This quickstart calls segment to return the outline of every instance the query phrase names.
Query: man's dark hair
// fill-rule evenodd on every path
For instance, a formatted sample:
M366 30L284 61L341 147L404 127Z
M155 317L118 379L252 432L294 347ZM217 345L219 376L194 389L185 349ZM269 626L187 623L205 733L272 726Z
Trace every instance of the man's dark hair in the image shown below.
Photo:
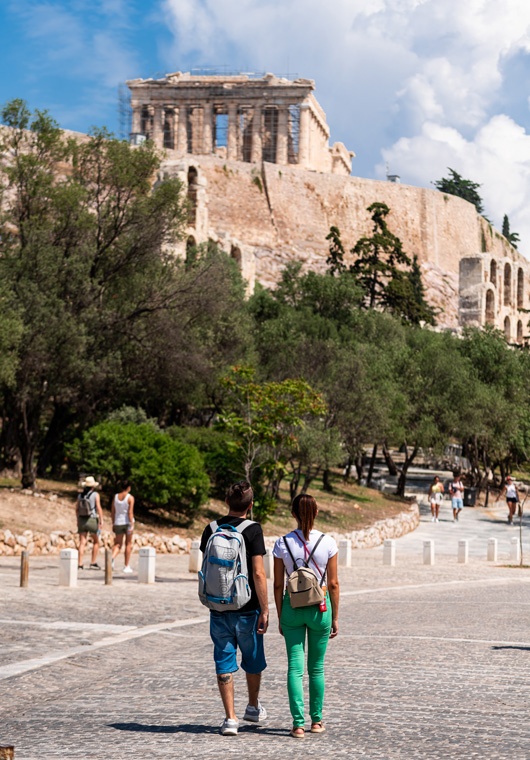
M244 513L251 505L254 497L252 488L249 482L243 480L231 485L227 490L226 501L231 511Z

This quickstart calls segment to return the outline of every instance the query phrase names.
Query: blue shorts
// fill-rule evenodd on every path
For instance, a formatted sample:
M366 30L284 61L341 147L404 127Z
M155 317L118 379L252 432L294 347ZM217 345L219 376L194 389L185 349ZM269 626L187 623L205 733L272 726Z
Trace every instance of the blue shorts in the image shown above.
M214 658L217 674L231 673L238 670L236 654L238 646L242 654L241 666L244 671L251 674L261 673L266 667L262 634L257 634L258 610L247 613L210 611L210 633L214 646Z
M454 498L453 496L452 501L452 508L458 510L462 510L463 508L463 502L462 498Z

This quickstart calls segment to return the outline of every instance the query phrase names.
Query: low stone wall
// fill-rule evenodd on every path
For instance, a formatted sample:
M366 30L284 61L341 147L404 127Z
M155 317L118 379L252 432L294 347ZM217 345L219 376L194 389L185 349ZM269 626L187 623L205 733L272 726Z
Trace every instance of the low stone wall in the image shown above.
M0 555L9 556L19 556L24 549L35 555L56 555L64 548L78 548L78 535L71 531L53 531L49 534L28 530L16 536L9 530L0 531ZM337 542L341 539L351 539L353 548L371 548L382 544L385 539L397 538L414 530L419 525L419 505L415 501L410 508L393 518L379 521L368 528L346 534L328 532ZM133 534L133 550L145 546L153 546L158 553L186 554L190 551L192 539L181 538L177 535L170 537L158 535L152 532L140 533ZM114 532L103 530L100 536L100 544L102 548L111 548L114 542ZM278 536L265 536L265 544L267 548L272 548Z
M78 535L71 531L54 531L49 534L28 530L16 536L9 530L0 531L0 555L9 556L19 556L23 550L27 550L33 555L57 555L63 548L77 548L78 542ZM133 549L148 546L154 547L158 553L165 553L182 554L189 552L191 544L191 539L182 538L177 535L170 537L158 535L154 533L135 533L133 535ZM110 531L102 530L100 537L100 544L102 548L111 548L114 542L114 534Z

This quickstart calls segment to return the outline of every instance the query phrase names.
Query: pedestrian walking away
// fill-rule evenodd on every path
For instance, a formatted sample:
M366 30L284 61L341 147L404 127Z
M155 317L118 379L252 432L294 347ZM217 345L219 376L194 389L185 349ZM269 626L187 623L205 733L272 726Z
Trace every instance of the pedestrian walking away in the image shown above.
M506 476L506 483L501 493L497 499L496 504L503 496L505 497L508 509L508 524L512 524L514 516L516 511L517 505L520 501L519 493L517 487L510 476Z
M130 566L130 559L132 551L132 543L134 527L134 498L131 493L131 484L125 479L120 485L120 490L113 498L111 509L113 528L115 536L114 545L112 551L112 566L114 570L114 562L121 549L125 536L124 565L123 572L129 574L133 572Z
M435 476L431 484L429 491L429 498L432 516L432 521L438 523L439 521L439 511L443 496L444 491L444 487L438 476Z
M103 515L99 495L96 490L100 484L92 476L88 476L82 481L81 486L83 490L78 495L76 502L76 509L77 527L79 535L78 560L79 569L83 569L83 558L89 533L93 540L92 554L91 559L90 569L100 570L101 568L97 562L97 556L99 548L99 537L103 523Z
M248 701L243 720L258 723L266 718L267 714L259 699L262 672L266 669L263 636L267 630L269 616L266 578L262 556L266 553L261 525L245 518L253 505L253 489L248 481L241 481L230 486L225 500L229 508L228 515L209 524L203 532L200 547L204 557L199 577L199 597L202 603L210 609L210 633L214 647L214 658L218 686L226 715L220 729L221 735L236 736L240 725L234 709L234 692L233 673L238 670L237 651L241 651L241 666L246 674Z
M325 729L322 718L325 685L324 670L324 661L329 639L338 636L339 585L337 571L337 545L333 538L313 528L318 509L315 499L307 494L296 496L292 504L292 515L296 522L297 529L277 540L273 551L274 559L274 592L279 621L279 629L285 640L288 661L287 688L293 724L290 735L294 738L304 738L305 732L303 677L304 673L306 638L307 642L307 669L309 680L309 703L312 733L322 733Z
M453 518L454 523L458 522L459 518L459 514L463 508L463 500L464 486L460 478L459 473L455 472L453 479L449 486L449 490L452 502Z

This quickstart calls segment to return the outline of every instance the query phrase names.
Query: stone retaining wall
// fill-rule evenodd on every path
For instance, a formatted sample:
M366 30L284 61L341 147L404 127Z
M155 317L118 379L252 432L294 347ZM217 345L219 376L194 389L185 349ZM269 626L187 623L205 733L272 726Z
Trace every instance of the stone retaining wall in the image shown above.
M27 530L17 536L9 530L0 531L0 555L9 556L19 556L24 549L35 555L56 555L64 548L77 548L78 538L77 534L71 531L54 531L48 534ZM353 548L363 549L381 545L385 539L397 538L414 530L419 525L419 505L416 501L406 511L399 513L396 517L379 521L365 529L345 534L329 533L337 542L341 539L351 539ZM135 533L133 537L133 549L148 546L154 547L158 553L167 553L182 554L189 553L192 539L182 538L177 535L170 537L158 535L154 533ZM114 542L114 532L103 530L100 537L101 548L110 548ZM267 548L272 548L278 536L265 536L265 544Z

